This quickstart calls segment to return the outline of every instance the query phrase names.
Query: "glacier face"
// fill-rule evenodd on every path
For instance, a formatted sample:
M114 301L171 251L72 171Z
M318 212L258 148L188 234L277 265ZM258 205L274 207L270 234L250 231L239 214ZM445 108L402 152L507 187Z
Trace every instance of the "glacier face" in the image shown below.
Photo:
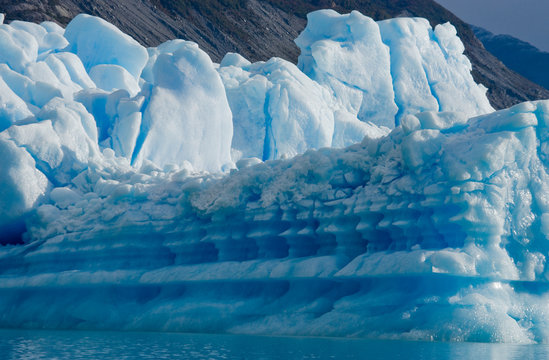
M449 23L432 29L425 20L402 18L376 22L356 12L344 15L322 10L309 15L309 23L296 42L303 51L297 66L277 58L253 64L237 54L228 54L218 66L193 43L176 39L148 50L103 20L81 14L64 30L53 23L34 24L19 22L0 24L0 183L2 245L0 251L0 327L160 330L369 337L469 341L547 342L549 338L547 267L549 223L548 154L549 101L530 102L493 113L481 86L474 83L462 45Z

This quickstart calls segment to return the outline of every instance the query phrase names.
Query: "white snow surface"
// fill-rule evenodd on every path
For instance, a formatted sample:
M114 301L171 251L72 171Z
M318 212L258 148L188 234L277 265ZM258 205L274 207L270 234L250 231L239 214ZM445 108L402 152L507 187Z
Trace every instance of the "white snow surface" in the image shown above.
M16 327L200 331L297 335L347 336L462 341L549 342L549 266L549 195L549 101L528 102L494 113L481 86L474 83L461 43L450 23L431 28L425 19L398 18L377 23L355 11L344 16L328 10L310 14L307 27L296 41L302 52L297 66L278 58L252 64L238 54L227 54L219 66L192 42L177 39L148 50L104 20L85 15L78 16L64 30L53 23L0 22L0 319L0 327Z

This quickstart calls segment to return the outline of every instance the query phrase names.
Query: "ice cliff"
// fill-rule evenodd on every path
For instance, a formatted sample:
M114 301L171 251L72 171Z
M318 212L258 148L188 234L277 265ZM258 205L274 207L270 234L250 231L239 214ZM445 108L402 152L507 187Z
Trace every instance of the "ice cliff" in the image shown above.
M461 43L450 23L431 28L426 20L402 18L376 22L356 12L346 15L324 10L310 14L308 26L296 41L302 52L297 66L278 58L253 64L237 54L229 54L217 65L193 43L177 39L147 50L104 20L85 15L77 16L65 30L54 24L14 22L0 25L0 230L0 327L169 330L481 341L543 342L549 341L549 270L547 266L549 226L549 101L531 102L493 113L482 86L475 84Z

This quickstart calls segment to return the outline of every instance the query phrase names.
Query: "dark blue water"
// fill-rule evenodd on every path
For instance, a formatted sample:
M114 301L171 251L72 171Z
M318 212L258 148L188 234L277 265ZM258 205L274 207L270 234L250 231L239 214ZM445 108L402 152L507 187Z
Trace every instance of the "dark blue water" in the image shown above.
M119 359L293 359L461 359L549 359L549 346L542 345L485 344L481 343L441 343L352 339L312 338L273 337L257 336L154 333L45 331L0 330L0 359L6 360L41 359Z

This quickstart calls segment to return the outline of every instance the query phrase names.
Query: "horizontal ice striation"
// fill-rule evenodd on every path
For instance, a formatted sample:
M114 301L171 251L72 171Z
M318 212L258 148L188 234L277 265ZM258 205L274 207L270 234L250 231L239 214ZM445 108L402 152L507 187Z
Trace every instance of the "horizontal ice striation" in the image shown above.
M1 326L148 329L374 337L437 340L547 342L547 275L548 150L549 100L522 104L488 115L467 119L462 113L428 112L406 116L389 135L344 148L309 151L290 160L270 161L232 171L229 175L197 175L183 169L165 172L153 167L140 169L119 165L113 156L109 167L88 167L69 187L53 189L48 203L39 207L28 224L25 244L1 248ZM36 311L46 300L48 312Z
M455 275L493 277L503 280L544 280L546 276L545 249L549 203L547 197L547 123L549 119L549 101L522 103L509 109L467 120L462 114L427 112L408 116L386 137L371 139L344 149L309 151L290 160L271 161L231 171L230 175L194 174L185 169L166 172L154 167L136 169L104 154L107 164L90 166L73 179L71 185L53 189L44 205L39 206L30 221L26 241L30 245L41 243L38 249L25 254L26 270L31 273L36 259L49 258L50 254L77 253L79 248L95 249L107 258L120 256L103 251L111 247L119 247L118 240L132 242L137 251L164 246L175 256L168 261L174 265L205 262L332 256L335 260L331 272L323 265L321 272L348 276L405 273L446 273ZM137 265L128 267L141 268L140 261L150 261L136 256ZM60 260L54 266L74 268ZM320 275L306 266L309 276Z
M65 30L53 23L0 23L0 315L0 327L164 330L483 341L548 342L547 264L549 224L547 188L549 101L533 102L492 113L482 87L473 82L463 48L451 24L431 28L425 20L400 18L377 23L356 12L346 15L323 10L309 15L309 24L297 41L303 53L297 66L278 58L252 64L237 54L228 54L218 66L193 43L176 39L149 50L104 21L84 14L76 17Z

